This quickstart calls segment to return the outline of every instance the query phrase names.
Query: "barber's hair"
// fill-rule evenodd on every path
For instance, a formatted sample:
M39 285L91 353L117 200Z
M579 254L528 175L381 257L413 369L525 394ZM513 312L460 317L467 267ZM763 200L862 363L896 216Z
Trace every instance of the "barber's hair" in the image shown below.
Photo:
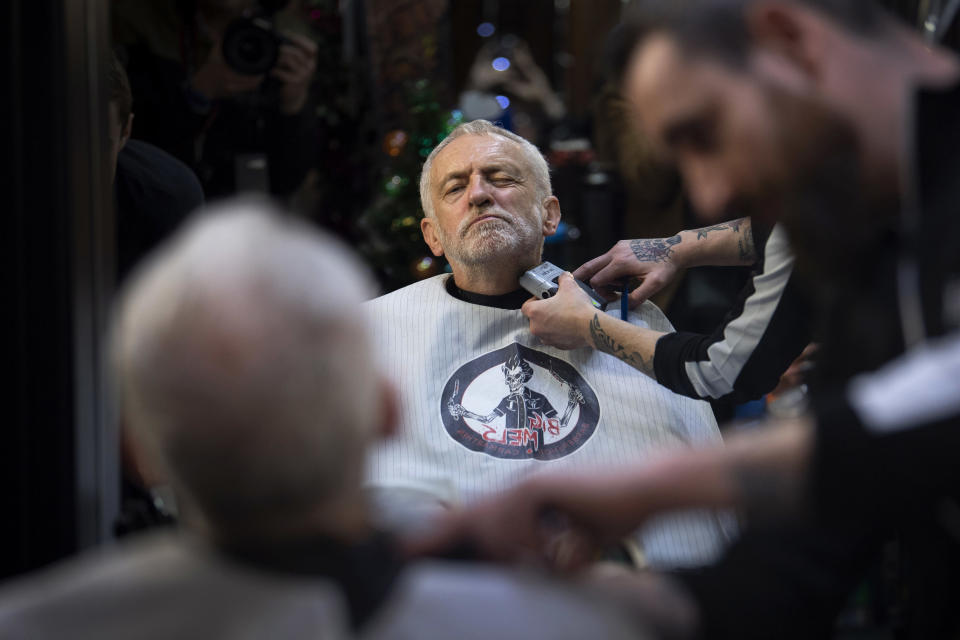
M747 8L759 0L634 0L625 10L623 19L609 36L606 48L606 66L613 81L621 82L631 55L644 38L655 32L668 32L688 51L707 54L734 66L744 64L750 49L750 37L745 19ZM825 15L850 31L863 35L876 33L885 12L872 0L790 0L796 4L809 7Z
M127 74L123 66L115 54L111 53L108 72L109 88L109 100L116 105L117 116L121 127L125 127L132 111L132 94Z
M483 119L478 119L458 126L442 141L435 147L424 162L419 183L421 203L425 215L432 218L435 214L431 197L431 170L434 159L444 148L457 138L469 135L484 136L496 135L516 143L520 148L533 174L533 178L539 201L541 202L552 194L551 178L547 161L537 147L522 137Z
M362 322L358 322L359 302L374 292L369 278L355 257L339 243L257 200L228 201L202 213L133 276L122 296L110 338L125 416L134 436L187 499L220 534L227 536L312 514L351 486L360 484L365 451L382 417L377 377Z

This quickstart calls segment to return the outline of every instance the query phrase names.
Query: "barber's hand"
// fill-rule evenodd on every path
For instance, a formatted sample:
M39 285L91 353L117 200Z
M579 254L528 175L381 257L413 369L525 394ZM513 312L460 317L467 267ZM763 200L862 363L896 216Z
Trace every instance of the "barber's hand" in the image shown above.
M226 63L223 57L221 40L217 39L213 44L209 55L204 63L199 68L191 80L192 88L209 99L214 100L230 97L257 89L263 80L264 75L251 76L238 73Z
M407 544L412 555L442 554L466 544L474 548L485 558L503 562L545 564L558 569L569 570L580 568L594 560L599 550L631 533L640 523L635 510L623 509L633 488L630 480L615 473L604 474L598 473L585 474L567 473L563 475L545 474L524 481L506 493L479 503L469 509L453 513L440 521L434 533Z
M580 280L588 283L596 290L613 300L612 291L618 288L619 281L626 277L634 277L642 279L642 283L629 294L629 307L634 308L669 284L676 276L682 265L678 264L673 254L671 239L621 240L608 252L586 263L577 269L573 275Z
M280 46L279 59L269 74L281 81L280 102L280 111L288 115L299 113L305 106L309 95L309 91L316 67L316 60L318 48L315 42L304 36L286 31L284 35L289 41Z
M530 331L547 345L563 349L574 349L590 345L588 334L590 321L596 311L589 298L577 284L569 273L563 273L558 280L559 290L553 297L545 300L530 299L522 306L521 311L530 321Z

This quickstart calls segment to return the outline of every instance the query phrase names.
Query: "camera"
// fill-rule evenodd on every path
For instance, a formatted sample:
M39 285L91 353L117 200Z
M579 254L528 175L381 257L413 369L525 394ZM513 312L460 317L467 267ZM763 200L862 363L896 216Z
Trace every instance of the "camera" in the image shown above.
M239 18L231 22L226 29L222 43L222 53L227 64L240 74L255 76L265 74L275 65L279 55L280 46L288 40L276 28L273 18L274 14L283 9L290 0L278 0L268 1L262 0L251 15Z

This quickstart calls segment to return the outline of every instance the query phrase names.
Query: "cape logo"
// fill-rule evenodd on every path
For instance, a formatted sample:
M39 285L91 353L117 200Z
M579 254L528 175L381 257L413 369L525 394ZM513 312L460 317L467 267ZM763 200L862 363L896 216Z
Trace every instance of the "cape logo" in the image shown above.
M568 363L542 352L515 343L476 358L457 369L444 386L440 409L444 426L451 437L465 447L497 458L551 460L563 457L577 450L593 435L599 421L600 411L597 396L583 377Z

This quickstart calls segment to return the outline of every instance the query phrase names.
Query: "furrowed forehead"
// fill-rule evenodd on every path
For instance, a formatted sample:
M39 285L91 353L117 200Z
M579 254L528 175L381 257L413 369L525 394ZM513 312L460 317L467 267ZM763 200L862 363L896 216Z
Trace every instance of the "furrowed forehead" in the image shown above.
M454 139L437 155L431 168L432 177L435 184L458 174L466 172L473 168L497 167L508 168L521 172L528 170L526 159L520 147L516 142L495 134L485 135L475 135L471 134Z

